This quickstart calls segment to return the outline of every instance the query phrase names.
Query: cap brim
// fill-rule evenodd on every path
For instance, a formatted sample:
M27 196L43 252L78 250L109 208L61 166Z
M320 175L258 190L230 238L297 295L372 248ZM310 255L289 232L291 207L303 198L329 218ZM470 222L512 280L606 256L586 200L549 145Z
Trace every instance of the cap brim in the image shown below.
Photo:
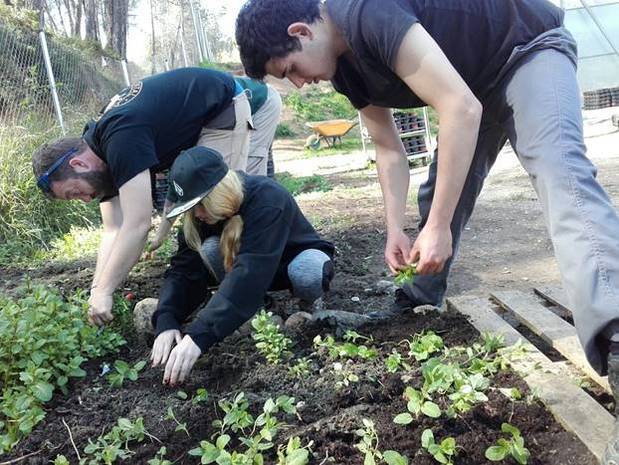
M206 194L197 197L191 200L175 206L166 216L167 219L172 219L181 214L191 209L197 204L204 198Z

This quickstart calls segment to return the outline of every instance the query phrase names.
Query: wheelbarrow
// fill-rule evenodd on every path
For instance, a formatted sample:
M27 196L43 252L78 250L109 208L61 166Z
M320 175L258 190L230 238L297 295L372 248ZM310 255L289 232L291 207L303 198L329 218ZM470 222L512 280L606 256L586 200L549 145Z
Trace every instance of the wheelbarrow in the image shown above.
M314 150L319 149L322 140L324 140L328 147L335 147L338 142L341 146L341 138L349 132L354 126L358 124L358 121L354 120L338 119L339 120L334 120L311 122L306 122L305 125L312 129L314 133L306 139L305 147L308 147Z

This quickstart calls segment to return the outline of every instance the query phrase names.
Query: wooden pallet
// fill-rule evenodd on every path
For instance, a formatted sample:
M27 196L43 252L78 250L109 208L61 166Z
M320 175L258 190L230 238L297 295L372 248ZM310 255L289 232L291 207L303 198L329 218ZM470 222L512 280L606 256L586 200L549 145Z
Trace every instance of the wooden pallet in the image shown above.
M574 382L573 378L566 374L562 362L553 362L530 342L521 333L506 322L495 310L496 306L488 298L470 297L449 298L446 305L469 317L472 324L481 332L489 332L503 334L506 344L514 344L521 340L527 350L525 356L513 361L512 365L531 389L535 389L539 394L541 400L557 420L567 430L575 434L599 461L602 456L614 425L614 417ZM516 318L546 341L578 367L586 363L582 350L575 339L575 331L573 327L545 307L532 295L510 291L493 293L493 298L503 308L514 314ZM599 383L608 386L606 381L594 373ZM588 373L593 370L586 368Z

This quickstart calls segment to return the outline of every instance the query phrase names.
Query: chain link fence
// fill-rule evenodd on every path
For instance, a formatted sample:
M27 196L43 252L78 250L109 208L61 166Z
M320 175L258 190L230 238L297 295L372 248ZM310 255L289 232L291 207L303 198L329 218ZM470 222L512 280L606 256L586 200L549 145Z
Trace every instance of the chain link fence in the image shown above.
M75 116L93 115L108 99L126 85L122 62L84 51L66 44L48 35L17 26L0 19L0 103L0 126L4 129L14 126L38 127L42 129L58 124L62 127L62 121L73 120ZM52 77L47 71L45 56L47 49ZM58 107L54 101L54 89L57 95Z

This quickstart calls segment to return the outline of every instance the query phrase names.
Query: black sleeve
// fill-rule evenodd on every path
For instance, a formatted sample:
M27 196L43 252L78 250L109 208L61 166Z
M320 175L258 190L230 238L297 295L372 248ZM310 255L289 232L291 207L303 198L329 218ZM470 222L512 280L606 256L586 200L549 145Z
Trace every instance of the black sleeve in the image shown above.
M164 282L160 291L160 296L157 309L152 318L152 322L156 335L170 329L179 329L185 321L202 303L206 299L209 285L215 285L215 280L210 274L198 253L188 247L181 230L178 236L178 250L172 259L169 267L164 276Z
M263 303L263 298L271 283L278 267L289 236L292 217L292 209L266 206L254 210L245 217L240 249L231 271L227 273L217 292L187 328L186 332L200 348L203 353L212 345L220 341L252 317Z
M375 60L394 71L395 61L404 36L412 26L419 21L408 0L392 0L386 2L382 0L365 0L358 19L358 26L360 30L359 38L365 52Z

